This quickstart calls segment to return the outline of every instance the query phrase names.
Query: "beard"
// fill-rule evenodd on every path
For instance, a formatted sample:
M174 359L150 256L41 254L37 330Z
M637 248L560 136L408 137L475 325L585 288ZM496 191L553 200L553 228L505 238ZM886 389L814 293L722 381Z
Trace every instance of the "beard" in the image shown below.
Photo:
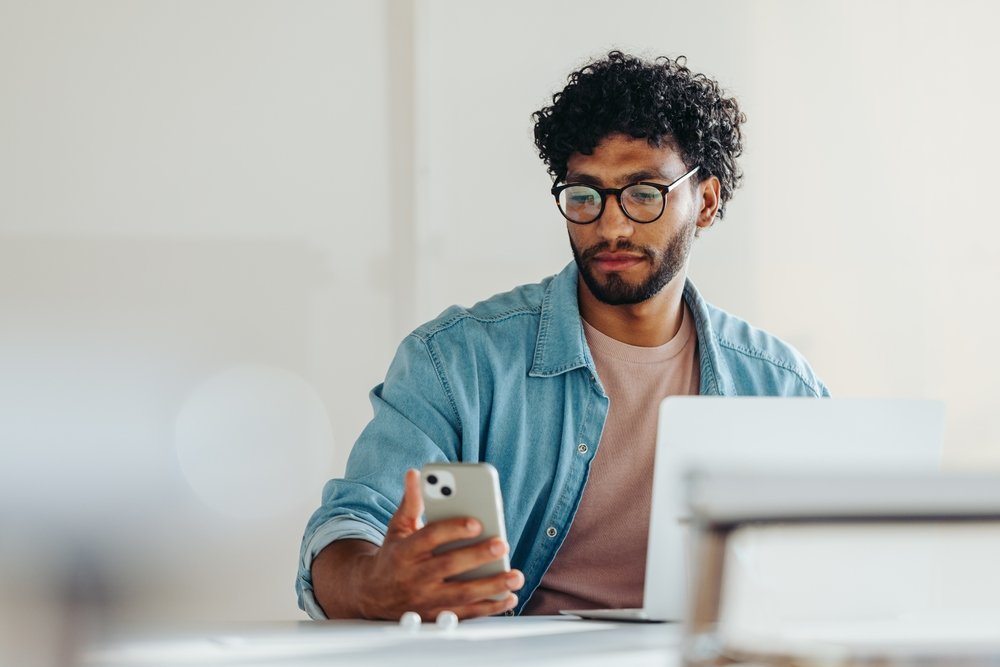
M693 220L675 233L664 248L637 245L626 239L618 239L613 243L606 240L582 251L569 239L576 264L585 283L596 299L607 305L631 305L640 303L652 298L684 270L694 235L695 224ZM596 254L609 251L626 251L643 254L653 269L646 279L638 283L628 282L617 273L608 273L604 283L600 282L589 264Z

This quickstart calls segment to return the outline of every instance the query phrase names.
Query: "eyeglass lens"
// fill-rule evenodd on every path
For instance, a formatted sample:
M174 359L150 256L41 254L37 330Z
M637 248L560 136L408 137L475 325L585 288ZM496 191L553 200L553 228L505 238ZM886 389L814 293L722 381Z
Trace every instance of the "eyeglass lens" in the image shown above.
M602 194L591 186L575 185L561 191L559 195L559 206L566 217L575 222L592 222L600 216L602 208ZM619 197L620 203L629 217L641 222L650 222L658 218L663 212L664 203L661 191L654 187L642 184L634 184L624 189Z

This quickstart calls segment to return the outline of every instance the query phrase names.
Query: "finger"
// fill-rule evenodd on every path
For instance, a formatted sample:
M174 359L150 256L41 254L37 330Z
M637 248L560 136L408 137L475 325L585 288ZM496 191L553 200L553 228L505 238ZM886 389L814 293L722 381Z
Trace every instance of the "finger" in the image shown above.
M443 579L466 572L487 563L493 562L503 557L508 551L508 545L502 539L492 538L472 545L448 551L430 558L417 569L418 574L425 578L434 578Z
M516 607L519 598L511 592L501 600L497 601L491 600L482 600L467 604L455 606L446 606L433 609L422 616L425 621L433 621L441 611L449 610L454 612L460 619L465 619L496 615Z
M482 532L482 525L472 517L457 517L434 522L426 526L410 538L411 546L415 553L420 554L428 558L433 550L443 545L454 541L476 537Z
M404 477L404 492L400 505L390 521L388 532L396 537L405 537L421 529L423 525L421 517L424 511L423 501L420 490L420 472L414 469L408 469Z
M450 609L484 601L493 601L487 599L499 596L504 597L510 592L521 588L524 582L523 575L520 571L510 571L467 581L457 581L447 582L437 588L427 600L429 606Z

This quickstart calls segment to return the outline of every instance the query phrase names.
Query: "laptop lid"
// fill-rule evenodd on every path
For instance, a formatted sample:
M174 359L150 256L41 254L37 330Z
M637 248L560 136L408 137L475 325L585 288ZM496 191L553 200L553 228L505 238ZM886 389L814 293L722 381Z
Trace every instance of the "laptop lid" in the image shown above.
M944 404L938 401L899 399L810 398L685 396L667 398L660 404L643 606L650 619L682 620L686 614L690 580L686 554L684 476L692 467L708 472L739 473L817 473L932 472L940 469L944 424Z

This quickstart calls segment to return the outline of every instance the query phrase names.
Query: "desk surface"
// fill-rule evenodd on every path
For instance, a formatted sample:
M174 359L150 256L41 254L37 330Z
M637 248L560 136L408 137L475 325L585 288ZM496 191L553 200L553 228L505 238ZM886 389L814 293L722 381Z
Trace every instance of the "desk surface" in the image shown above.
M463 621L454 631L440 630L432 622L415 631L404 630L397 623L356 621L292 622L245 625L194 632L137 633L94 646L84 652L80 665L87 667L240 665L296 667L346 665L428 667L514 665L572 665L578 667L617 665L669 667L679 665L680 627L675 624L648 624L587 621L568 617L500 617Z

